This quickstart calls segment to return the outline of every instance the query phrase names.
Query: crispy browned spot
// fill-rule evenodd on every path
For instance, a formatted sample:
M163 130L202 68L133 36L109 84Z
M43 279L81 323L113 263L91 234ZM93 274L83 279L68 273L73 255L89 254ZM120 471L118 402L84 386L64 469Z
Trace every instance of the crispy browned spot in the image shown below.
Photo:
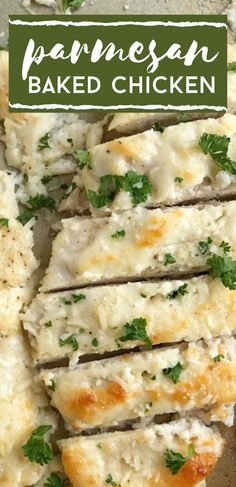
M155 476L151 478L148 484L147 483L148 487L193 487L199 482L205 478L211 473L215 466L217 462L217 456L213 453L205 453L196 455L190 459L176 475L172 475L172 473L166 468L162 470L157 472Z
M79 419L92 424L97 424L97 419L100 412L103 416L103 411L123 402L125 402L127 395L126 391L122 387L121 385L115 382L110 382L105 388L83 389L74 392L73 396L65 400L65 414L69 416L71 420Z

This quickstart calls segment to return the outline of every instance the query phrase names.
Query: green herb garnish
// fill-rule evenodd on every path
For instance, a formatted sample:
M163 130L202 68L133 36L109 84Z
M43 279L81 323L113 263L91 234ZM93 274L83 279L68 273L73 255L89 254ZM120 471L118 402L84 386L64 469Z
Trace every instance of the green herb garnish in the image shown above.
M145 408L145 412L146 414L149 410L150 412L151 407L152 409L153 403L152 402L148 402L149 403L146 403Z
M86 296L85 295L80 293L81 294L73 294L72 296L74 303L76 303L84 299L86 299Z
M233 62L228 63L228 68L227 66L228 71L232 71L236 72L236 63L235 61Z
M51 328L52 326L52 321L51 320L45 323L44 324L45 327L47 328Z
M209 268L209 273L212 277L216 278L220 278L224 286L232 290L236 290L236 262L227 253L222 256L215 254L211 254L211 256L207 259L207 263Z
M157 121L153 124L152 128L155 132L156 131L163 133L164 131L164 129L162 125Z
M39 139L38 147L38 151L41 151L47 148L51 148L49 144L50 134L49 132L47 133Z
M47 175L43 176L41 180L42 184L46 185L51 181L53 180L53 176L52 176Z
M183 296L188 293L187 288L188 284L186 283L185 283L178 288L172 291L167 295L168 299L174 299L179 295Z
M97 339L98 338L94 338L92 341L92 345L95 347L98 347L99 343Z
M62 3L64 12L66 12L67 9L70 8L73 10L77 8L81 7L85 0L62 0Z
M191 459L192 456L196 454L196 452L192 444L190 444L188 450L188 454L186 457L182 456L179 452L176 452L172 450L167 449L164 455L165 459L166 467L171 471L172 475L173 475L177 474L187 461Z
M56 384L54 380L52 379L50 384L48 385L48 389L52 390L54 393L56 386Z
M80 169L84 169L82 168L87 167L90 169L92 168L92 161L90 152L88 150L84 150L78 149L73 154L74 157L76 161L76 163Z
M22 211L18 217L16 219L23 225L24 225L34 217L34 215L32 211L28 209Z
M62 300L62 302L66 305L71 305L72 303L73 302L65 297L64 297L60 299Z
M46 196L43 194L39 194L39 193L35 196L30 196L27 202L27 204L32 212L36 211L43 208L48 208L51 212L54 208L55 210L56 201L52 198L50 196Z
M134 318L131 323L126 323L124 326L124 335L117 339L122 342L123 342L136 340L144 342L148 348L152 348L152 343L147 334L146 330L147 324L146 319L140 318Z
M172 380L173 383L176 384L180 381L180 375L183 370L183 367L181 363L179 361L174 367L170 367L165 369L163 369L163 374Z
M170 253L166 253L168 254L165 254L164 259L165 259L164 261L164 265L167 266L167 265L175 263L176 261L175 257L173 257Z
M214 134L205 133L200 137L199 145L204 153L205 154L209 154L215 162L217 166L226 171L232 174L236 175L236 162L232 160L228 157L228 150L230 139L226 135L221 136Z
M53 473L50 474L43 486L44 487L66 487L66 484L61 478L58 474L53 472Z
M124 237L126 233L124 229L120 230L119 232L119 230L115 233L111 235L111 238L115 238L116 239L120 237Z
M25 456L31 461L29 462L34 462L39 464L43 466L44 464L48 464L53 457L53 452L50 444L45 441L44 437L47 432L52 429L52 425L41 425L32 432L31 436L25 445L22 446L23 451Z
M0 218L0 226L8 228L9 226L9 219L7 218Z
M220 360L224 358L224 355L223 354L219 354L217 355L214 357L213 356L213 361L216 362L216 363L222 361Z
M177 175L174 179L174 182L181 183L183 180L184 179L178 176Z
M59 342L60 347L62 347L66 345L70 345L71 346L73 351L77 351L79 349L79 345L77 340L75 336L74 335L70 335L68 338L64 339L60 339Z
M70 189L71 190L67 193L66 193L62 196L62 200L68 199L68 198L72 193L78 186L75 182L72 182Z
M229 253L231 249L231 247L228 242L222 241L220 245L220 248L222 248L224 253L225 254Z
M121 484L119 484L113 480L113 478L111 474L109 474L106 480L105 479L106 484L110 484L113 487L121 487Z
M208 236L207 240L203 241L201 241L198 243L198 247L201 254L204 255L209 252L209 248L213 241L210 236L209 238Z

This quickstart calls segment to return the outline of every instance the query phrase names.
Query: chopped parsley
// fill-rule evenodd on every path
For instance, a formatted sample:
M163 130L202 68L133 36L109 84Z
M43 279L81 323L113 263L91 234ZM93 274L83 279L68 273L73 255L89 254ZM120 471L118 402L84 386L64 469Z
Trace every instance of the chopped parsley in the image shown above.
M97 339L98 338L94 338L92 341L92 345L95 347L98 347L99 343Z
M187 461L191 459L192 456L196 454L196 452L192 444L190 444L188 449L188 453L186 457L182 456L179 452L176 452L172 450L167 449L164 454L165 458L166 467L171 471L172 475L173 475L177 474Z
M102 449L102 447L101 443L99 443L95 446L97 446L97 448Z
M52 379L50 384L48 385L48 389L52 390L54 393L56 386L56 384L54 380Z
M147 295L143 293L140 293L141 297L146 298L147 298Z
M108 484L109 484L113 487L121 487L121 484L114 481L112 476L110 473L105 481L107 485Z
M71 146L72 148L73 146L73 139L72 138L68 138L67 141Z
M73 351L77 351L79 349L79 345L77 340L75 336L73 335L71 335L65 339L60 338L59 343L60 347L62 347L66 345L70 345L71 346Z
M188 293L187 287L188 285L189 284L185 283L178 288L172 291L167 295L168 299L175 299L178 295L182 295L183 296Z
M45 175L41 180L42 184L46 185L51 181L53 180L53 177L48 175Z
M213 241L210 236L209 238L208 236L207 240L203 241L200 241L198 244L198 248L201 254L204 255L209 252L209 248L210 246L213 242Z
M29 209L23 210L20 214L16 219L23 225L24 225L34 217L34 216L33 212Z
M236 162L232 160L228 157L228 149L230 141L230 138L225 135L221 136L214 134L205 133L200 137L199 145L204 153L205 154L209 154L218 166L222 169L232 174L236 175Z
M148 402L147 404L146 402L145 409L145 413L146 413L151 410L151 409L153 405L153 403L152 402Z
M123 342L136 340L144 342L148 348L152 348L152 343L147 334L146 330L147 324L146 319L140 318L134 318L131 323L126 323L124 326L124 335L118 338L119 341Z
M155 381L157 379L156 375L153 375L150 379L150 380Z
M62 196L62 200L63 200L67 199L78 186L75 182L72 182L70 189L70 191L66 193Z
M80 169L83 169L84 167L88 167L90 170L92 167L91 153L87 150L83 150L79 149L73 153L73 155L76 161L76 163Z
M146 175L141 175L130 169L124 176L110 175L105 175L100 178L100 187L98 192L92 190L88 190L87 196L91 204L94 208L101 208L105 206L113 201L117 193L122 189L130 194L133 206L136 206L141 203L146 201L147 197L152 192L152 188L148 178Z
M181 363L179 361L174 367L170 367L165 369L163 369L163 374L173 381L173 383L176 384L180 381L180 375L183 370L183 367Z
M81 300L86 299L86 296L84 294L80 293L81 294L73 294L72 296L74 303L80 302Z
M153 124L152 130L153 129L155 131L157 131L163 133L164 131L164 129L162 125L157 121Z
M51 212L54 208L55 209L56 202L53 198L49 196L45 196L44 194L39 194L39 193L35 196L30 196L26 203L28 203L27 204L32 212L36 211L43 208L48 208Z
M220 360L224 358L224 355L223 354L220 354L216 355L214 358L213 356L213 361L216 363L222 361Z
M233 62L228 63L228 71L232 71L236 72L236 62L235 61Z
M4 227L8 228L9 226L9 219L7 218L0 218L0 224L3 228Z
M164 261L164 265L167 266L167 265L175 263L176 261L175 257L173 257L170 253L166 253L168 254L165 254L164 259L165 259Z
M209 274L214 278L220 278L224 286L232 290L236 290L236 261L233 260L232 257L224 253L224 255L222 256L215 254L211 254L211 256L207 259L207 263L209 268Z
M44 326L47 328L51 328L52 326L52 322L50 319L48 322L44 323Z
M229 252L230 252L231 248L231 247L228 242L222 241L220 245L220 248L222 248L225 255L226 254Z
M43 486L44 487L66 487L66 484L57 473L53 472L52 472L47 479Z
M183 179L182 177L177 176L174 178L174 182L181 183L182 183Z
M60 299L62 300L62 302L66 305L71 305L72 303L72 301L64 297Z
M44 464L48 464L53 457L53 453L51 445L45 441L44 437L47 432L52 429L52 425L41 425L32 432L31 436L27 442L27 443L22 446L23 451L25 456L31 461L29 462L34 462L39 464L43 466Z
M75 9L81 7L85 0L62 0L62 3L64 12L66 12L67 9L70 8L74 10Z
M117 239L121 237L124 237L126 233L124 229L120 230L119 232L119 230L115 233L111 235L111 238L113 238Z
M49 144L50 134L49 132L47 133L39 139L38 147L38 151L41 151L47 148L51 148Z

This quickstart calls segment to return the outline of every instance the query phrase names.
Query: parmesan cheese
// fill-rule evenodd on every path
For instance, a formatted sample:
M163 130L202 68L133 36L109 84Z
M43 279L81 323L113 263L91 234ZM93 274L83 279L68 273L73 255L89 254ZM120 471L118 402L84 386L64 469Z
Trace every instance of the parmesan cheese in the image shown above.
M53 381L55 385L54 390L48 390L52 399L52 405L59 410L70 430L78 430L96 427L110 427L125 421L161 414L207 408L213 405L228 404L236 401L236 340L232 337L216 339L208 342L193 342L160 350L127 354L120 357L106 359L79 365L73 370L65 368L47 370L41 373L40 377L47 387ZM224 381L224 387L220 386Z
M218 433L205 426L199 421L195 419L189 421L185 419L167 424L156 425L146 429L98 435L87 437L77 437L60 441L59 446L62 452L62 461L67 475L71 482L73 487L98 487L106 485L106 481L110 476L116 484L122 487L130 486L141 487L154 487L159 484L163 487L202 487L202 481L211 473L223 451L224 442ZM197 453L184 465L176 475L172 475L165 462L165 456L166 450L172 450L186 456L191 443L194 447Z
M154 277L172 274L206 270L207 266L206 261L207 257L199 252L198 243L210 236L213 240L216 251L223 239L232 246L232 257L236 259L236 201L213 205L173 208L165 210L151 210L140 208L119 214L113 213L111 217L92 219L75 217L62 221L63 228L54 241L51 258L41 290L48 291L84 286L88 283L104 283L104 281L127 281L144 277ZM168 252L175 257L176 262L169 266L165 266L165 256ZM121 230L125 231L125 236L117 239L111 238L114 233Z
M92 353L102 354L108 352L118 350L117 340L123 333L125 323L130 322L137 318L142 317L146 319L146 328L147 334L153 344L183 341L194 341L201 338L208 339L222 335L230 335L236 332L236 291L229 291L219 280L213 279L208 276L201 276L190 279L154 282L140 282L109 286L102 286L71 291L48 294L39 293L30 306L22 316L24 327L28 331L36 363L43 363L60 360L66 357L75 363L80 356ZM60 338L72 335L75 337L79 344L79 350L74 352L70 345L60 347ZM168 294L185 283L187 283L188 294L180 298L172 300L168 299ZM118 344L122 349L145 345L142 341L134 340ZM96 347L91 343L95 337L98 343Z

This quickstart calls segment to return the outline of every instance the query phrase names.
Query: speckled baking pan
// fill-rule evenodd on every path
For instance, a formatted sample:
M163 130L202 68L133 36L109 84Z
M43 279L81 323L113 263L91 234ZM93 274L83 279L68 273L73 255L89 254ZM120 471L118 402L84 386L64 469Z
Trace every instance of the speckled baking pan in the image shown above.
M84 14L100 14L104 13L115 14L188 14L218 14L225 10L230 4L230 0L151 0L86 0L80 12ZM208 487L236 487L236 428L228 428L221 426L219 428L227 443L224 456L214 473L207 483ZM0 0L0 43L6 46L7 40L7 21L9 13L14 14L25 14L26 12L22 5L22 0ZM35 236L37 241L36 248L38 256L44 254L44 260L45 265L45 242L49 243L46 248L50 249L49 236L49 231L42 231L43 225L42 228L38 228ZM50 9L43 6L38 6L32 0L32 8L35 13L51 13ZM3 148L0 146L0 161L3 161ZM234 35L232 31L230 35L232 39ZM235 16L236 14L236 3L235 5Z

